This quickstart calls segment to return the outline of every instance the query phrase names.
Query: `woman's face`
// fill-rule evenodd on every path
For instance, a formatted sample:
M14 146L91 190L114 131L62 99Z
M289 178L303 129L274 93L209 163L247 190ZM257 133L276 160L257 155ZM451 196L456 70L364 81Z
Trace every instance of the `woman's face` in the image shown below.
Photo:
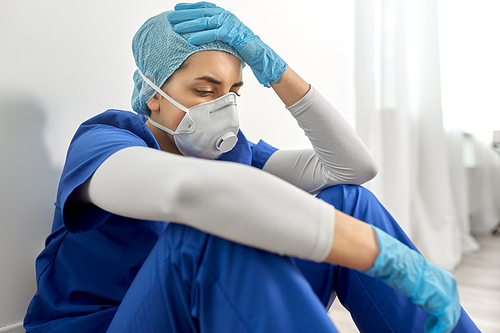
M175 72L161 88L168 95L187 108L216 99L230 92L237 93L242 85L242 68L240 59L227 52L213 50L196 52L187 59L184 66ZM185 112L181 110L157 93L147 104L151 111L151 118L155 121L168 128L175 131L184 116ZM180 154L174 143L173 136L157 129L147 123L160 145L161 149L175 153Z

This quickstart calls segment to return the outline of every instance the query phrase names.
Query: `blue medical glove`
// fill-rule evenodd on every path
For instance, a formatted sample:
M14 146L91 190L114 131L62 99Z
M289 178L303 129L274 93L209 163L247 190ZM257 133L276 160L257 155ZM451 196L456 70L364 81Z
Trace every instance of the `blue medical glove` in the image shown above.
M254 74L260 83L267 87L270 87L269 83L278 81L286 69L287 65L279 56L233 14L213 4L205 2L199 2L201 3L189 4L182 3L175 6L175 11L171 12L167 17L170 22L174 25L174 30L178 33L195 33L187 39L191 44L198 45L215 41L221 41L226 43L235 49L246 63L251 67Z
M406 295L416 304L430 314L425 324L425 332L432 333L450 332L455 326L460 318L461 308L455 279L451 273L426 260L423 256L416 252L378 228L372 226L376 231L381 251L377 258L373 267L364 273L370 276L379 278L388 285Z

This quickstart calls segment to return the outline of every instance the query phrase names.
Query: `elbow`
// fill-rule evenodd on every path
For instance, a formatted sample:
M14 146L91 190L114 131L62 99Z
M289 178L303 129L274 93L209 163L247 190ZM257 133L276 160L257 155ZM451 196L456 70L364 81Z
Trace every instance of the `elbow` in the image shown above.
M367 167L364 173L365 179L367 179L363 182L367 182L375 178L378 173L378 168L377 164L374 163Z
M362 159L352 160L347 164L340 166L327 168L323 168L325 183L328 186L343 184L350 185L361 185L375 178L378 173L378 167L373 158L368 159L364 158Z
M375 178L378 173L378 167L374 160L372 160L361 168L360 169L357 174L356 178L358 181L358 185L364 184L365 183Z

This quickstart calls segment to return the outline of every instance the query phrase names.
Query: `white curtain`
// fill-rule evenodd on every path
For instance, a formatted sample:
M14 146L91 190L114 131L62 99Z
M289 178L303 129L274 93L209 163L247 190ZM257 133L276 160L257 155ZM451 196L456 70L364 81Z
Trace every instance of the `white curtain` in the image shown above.
M357 0L356 47L356 93L357 97L356 129L378 161L380 171L378 176L367 185L395 217L425 256L443 268L452 269L460 262L463 250L462 239L467 237L468 231L461 227L451 183L447 139L443 126L441 104L437 9L436 0Z
M500 113L498 107L498 99L500 68L500 49L497 42L500 23L497 16L500 9L500 2L492 0L477 0L473 2L464 0L437 0L438 4L442 87L442 97L445 127L449 129L450 144L457 155L460 145L465 158L465 182L468 186L467 197L460 200L461 205L457 209L464 211L465 206L469 220L469 228L474 233L490 233L498 227L500 218L500 154L492 149L493 130L500 130ZM453 185L464 182L457 177L464 172L459 172L455 163L451 167L455 173ZM466 250L470 244L466 240L463 244Z

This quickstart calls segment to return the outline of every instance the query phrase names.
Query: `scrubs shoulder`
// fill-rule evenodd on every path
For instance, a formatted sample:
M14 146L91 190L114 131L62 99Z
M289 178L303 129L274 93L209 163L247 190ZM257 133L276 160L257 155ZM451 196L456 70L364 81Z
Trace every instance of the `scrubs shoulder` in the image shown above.
M51 234L46 241L45 248L36 260L37 291L28 308L24 325L27 332L105 332L116 310L141 266L166 226L166 222L136 220L112 214L93 205L79 205L71 200L71 195L75 189L86 181L106 159L114 153L127 147L138 146L160 149L157 142L145 124L146 117L127 111L109 110L84 122L76 132L69 148L59 185ZM220 156L219 160L229 161L246 164L261 168L276 149L261 141L257 145L247 141L243 134L239 131L237 144L231 151Z

